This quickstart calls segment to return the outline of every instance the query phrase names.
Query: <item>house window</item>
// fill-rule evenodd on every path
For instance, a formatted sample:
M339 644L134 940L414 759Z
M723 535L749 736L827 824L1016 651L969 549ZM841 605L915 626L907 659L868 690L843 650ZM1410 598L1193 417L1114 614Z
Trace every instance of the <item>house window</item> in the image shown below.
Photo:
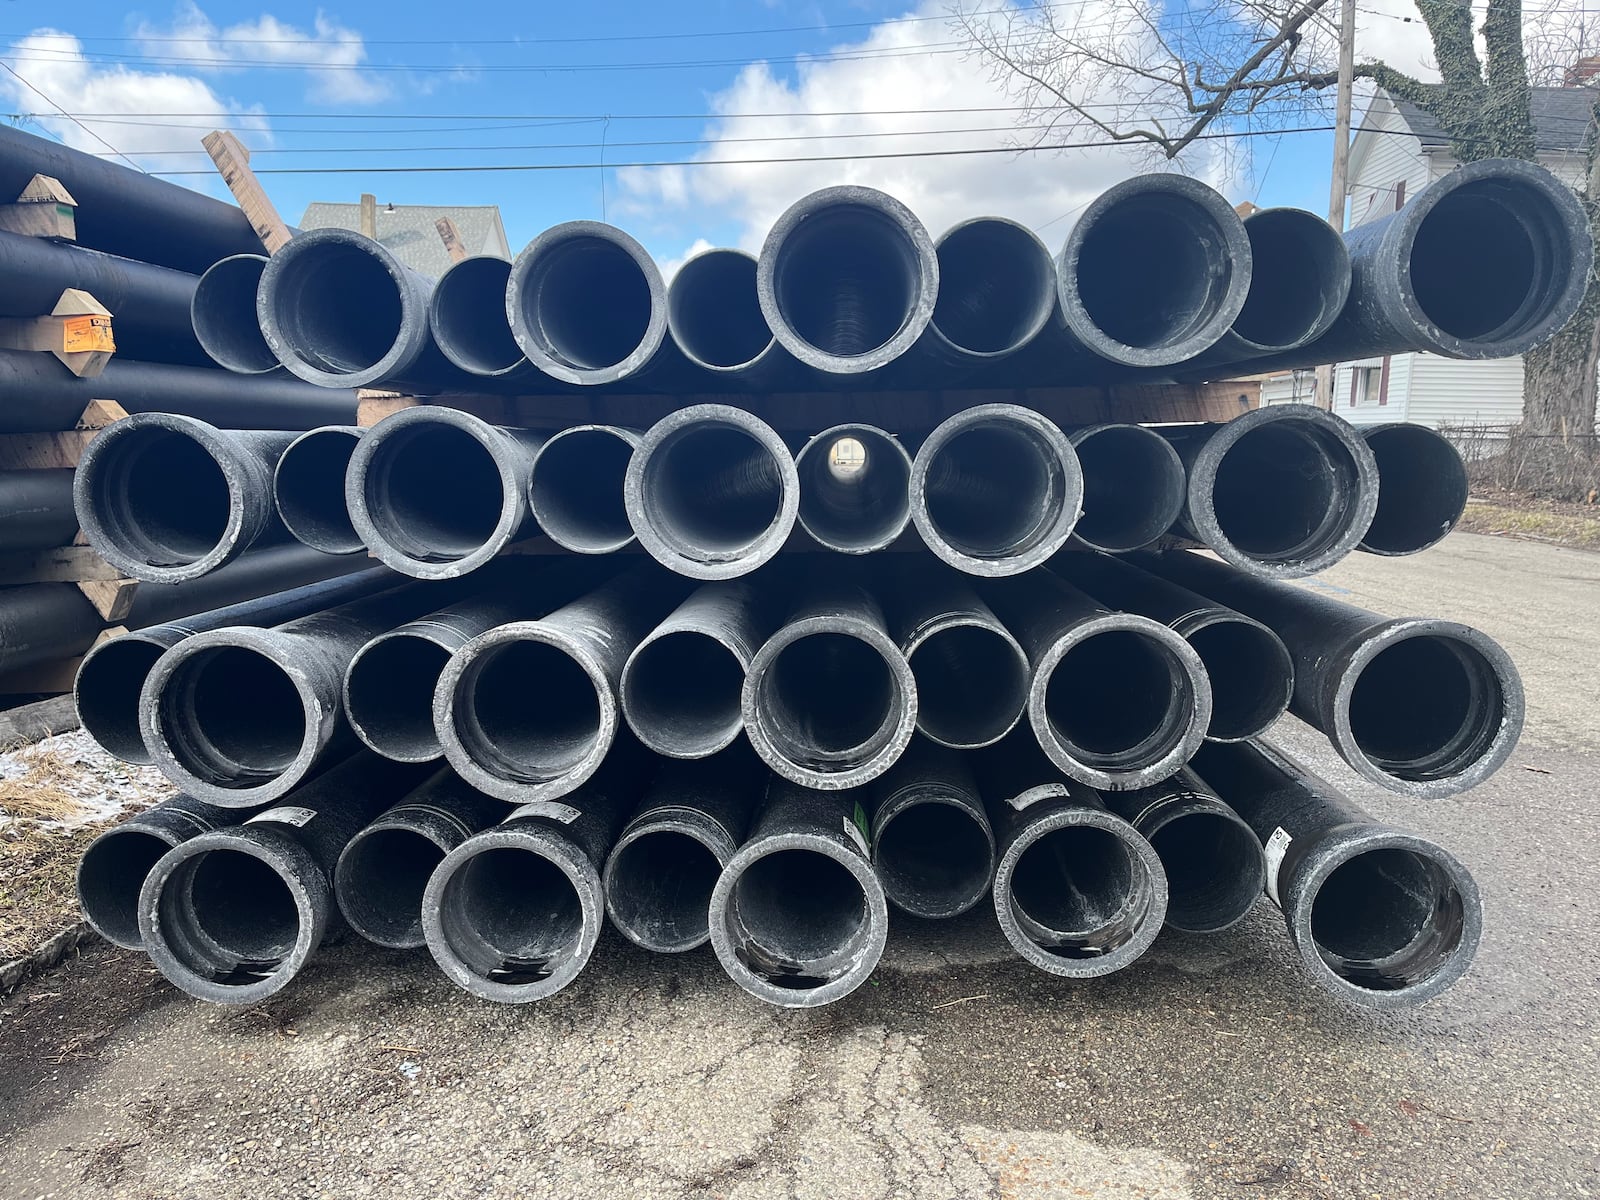
M1382 373L1382 366L1359 366L1352 369L1351 407L1375 406L1381 403Z

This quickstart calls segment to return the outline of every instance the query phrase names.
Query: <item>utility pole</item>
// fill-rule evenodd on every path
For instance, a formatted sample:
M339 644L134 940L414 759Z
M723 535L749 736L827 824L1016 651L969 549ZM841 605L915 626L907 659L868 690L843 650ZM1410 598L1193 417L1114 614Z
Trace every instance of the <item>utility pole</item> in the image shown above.
M1341 0L1334 150L1328 219L1337 231L1344 232L1353 91L1354 55L1356 24L1355 0ZM1331 412L1333 406L1332 388L1335 368L1331 365L1317 368L1317 404Z

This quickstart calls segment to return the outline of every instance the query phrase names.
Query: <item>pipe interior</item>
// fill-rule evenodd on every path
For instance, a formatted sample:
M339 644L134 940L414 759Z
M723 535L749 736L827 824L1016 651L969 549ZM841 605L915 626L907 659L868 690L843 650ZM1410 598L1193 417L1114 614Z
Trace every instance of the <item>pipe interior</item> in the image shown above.
M601 735L601 707L596 685L576 660L553 644L520 639L484 650L466 677L468 722L457 717L458 731L469 754L480 766L501 778L532 783L550 782L575 769L595 748Z
M711 251L689 260L676 273L668 292L669 324L677 344L692 358L714 367L735 368L750 363L771 345L772 335L758 301L756 259L742 253Z
M1264 562L1292 561L1323 553L1348 530L1357 498L1358 470L1350 450L1332 436L1306 422L1291 419L1269 422L1243 432L1223 453L1217 466L1211 504L1222 535L1243 554Z
M322 242L290 254L280 265L271 296L274 315L287 349L313 368L334 374L359 373L378 365L393 349L402 334L404 315L400 286L379 258L357 245L343 242Z
M143 882L157 862L171 847L167 841L134 824L112 830L98 838L85 851L78 869L77 884L80 903L91 922L119 945L138 945L142 939L138 924L138 899Z
M783 758L802 767L848 769L872 759L892 737L896 712L905 701L893 671L877 648L858 637L836 631L805 634L784 646L767 666L758 684L757 716L769 741Z
M874 865L887 896L911 913L927 910L930 915L959 911L980 899L989 887L993 866L993 844L984 826L970 810L948 801L931 800L909 806L894 814L879 828L874 853Z
M908 521L910 463L903 451L884 433L853 426L822 444L811 443L797 461L800 485L798 516L807 530L826 546L849 548L878 547L893 539ZM848 454L848 461L842 468L834 462L836 446ZM855 442L856 446L839 446L844 442Z
M108 641L84 660L75 684L77 710L82 726L100 746L122 761L148 763L150 756L144 742L139 719L139 699L145 681L164 652L163 647L137 638L125 637Z
M703 942L709 936L709 903L723 864L700 839L681 830L662 828L645 832L616 851L607 874L608 899L613 920L646 948L663 952L683 951Z
M288 883L266 862L241 850L220 847L186 858L160 890L157 917L165 946L188 971L214 984L245 986L271 974L280 967L293 951L300 931L299 911Z
M1050 674L1044 701L1046 722L1073 759L1088 767L1100 769L1136 769L1158 761L1182 744L1195 708L1194 684L1173 651L1152 635L1137 630L1113 629L1091 634L1068 649Z
M1082 233L1076 270L1077 295L1089 319L1107 337L1123 345L1143 349L1160 349L1186 341L1214 319L1225 299L1234 273L1224 234L1211 213L1194 200L1170 193L1134 194L1102 211Z
M394 946L422 946L424 941L421 917L423 895L430 877L446 854L444 848L417 831L398 827L385 827L364 831L353 840L339 860L336 875L341 908L358 932L380 944Z
M279 362L261 334L257 308L257 294L265 260L244 257L220 261L205 272L198 282L191 310L195 335L209 356L224 368L242 373L262 373L279 367Z
M1233 332L1258 346L1278 348L1298 345L1337 314L1329 311L1347 294L1344 288L1333 290L1349 267L1338 233L1325 222L1291 210L1267 210L1252 215L1244 224L1252 252L1252 279L1243 308L1233 323Z
M1231 741L1259 735L1283 713L1288 703L1293 666L1284 645L1271 631L1249 621L1225 617L1190 633L1187 639L1205 667L1212 687L1213 707L1207 735L1215 739Z
M348 515L344 484L347 468L360 439L346 432L329 430L310 434L294 442L279 460L274 479L275 501L284 523L298 540L329 553L354 552L364 547Z
M381 754L401 761L424 762L444 753L432 718L435 688L450 656L447 650L424 637L398 633L370 642L353 661L347 677L346 693L350 720L361 732L365 741Z
M911 235L898 221L872 207L848 203L825 207L807 216L790 231L778 252L774 275L774 299L784 321L801 341L831 356L852 357L868 354L890 342L912 318L921 294L921 260Z
M1146 546L1167 532L1181 513L1187 482L1182 463L1166 440L1152 431L1136 425L1116 425L1095 431L1074 445L1082 470L1084 490L1083 510L1073 530L1081 541L1108 552L1126 552Z
M506 313L506 294L512 265L503 259L485 256L467 259L451 267L438 281L431 303L434 339L453 361L474 374L491 375L508 371L522 362L524 356L513 335Z
M997 629L975 624L952 625L934 632L912 650L909 660L918 692L918 728L935 741L958 748L974 748L992 744L1015 725L1026 705L1029 681L1028 663L1017 647Z
M525 326L536 343L552 358L577 370L600 370L613 367L638 350L646 338L655 302L645 271L624 246L603 237L579 234L552 244L528 263L521 293Z
M1375 517L1363 539L1363 545L1391 555L1410 553L1433 545L1454 527L1464 511L1468 495L1468 480L1465 466L1457 450L1440 435L1421 426L1398 424L1371 431L1365 438L1378 463L1379 495Z
M508 985L533 984L549 978L578 952L582 940L584 903L571 879L556 863L528 847L494 846L470 857L446 880L439 915L445 941L467 968L481 978Z
M643 481L643 504L658 532L690 556L732 556L745 552L772 528L780 513L784 481L769 447L737 426L710 423L685 426L662 440L646 460Z
M1265 879L1263 851L1253 832L1239 821L1215 812L1196 811L1180 814L1160 826L1149 838L1165 870L1169 891L1167 922L1175 927L1195 931L1208 931L1227 927L1249 910L1263 891Z
M736 958L765 982L774 986L802 990L816 988L850 974L860 965L858 953L871 931L871 913L866 893L857 878L836 859L812 849L784 848L754 859L743 868L729 895L724 917Z
M153 566L179 566L196 562L219 547L228 529L234 499L221 466L201 443L182 432L150 426L122 433L93 464L90 495L94 517L112 542L133 558Z
M1024 553L1044 540L1059 521L1065 504L1066 474L1054 450L1036 431L1019 423L992 421L966 427L937 448L927 468L925 498L927 515L937 534L957 551L972 558L997 559Z
M1387 847L1364 851L1337 866L1318 889L1311 911L1311 935L1324 962L1340 977L1356 986L1372 990L1396 990L1424 982L1448 964L1460 946L1465 927L1465 901L1447 872L1432 859L1410 849Z
M463 558L482 548L492 539L510 500L505 494L499 469L490 450L464 429L437 423L426 423L367 435L381 438L369 458L365 482L366 506L369 518L382 540L417 562L447 562Z
M241 646L213 646L185 656L158 697L159 717L169 750L191 774L215 786L249 788L275 779L291 766L304 745L308 730L303 702L289 674L279 664L257 650Z
M533 512L542 530L563 546L593 552L607 552L624 546L634 535L623 499L624 480L634 447L625 439L605 429L587 429L565 432L545 443L536 460L530 492Z
M998 355L1021 349L1038 332L1054 307L1056 279L1054 264L1037 240L1025 229L1004 221L977 221L956 228L943 238L937 248L940 284L932 322L941 334L956 347L975 354Z
M1132 939L1146 920L1153 903L1154 885L1147 869L1121 838L1110 831L1089 825L1066 825L1048 830L1033 840L1018 857L1010 879L1010 910L1024 935L1044 952L1066 959L1088 959L1111 953Z
M717 639L694 630L671 631L647 643L634 656L623 682L623 700L631 725L648 746L681 757L706 757L732 742L742 727L741 696L745 673L739 658Z
M1422 781L1455 777L1481 759L1494 742L1504 720L1504 694L1501 679L1483 652L1451 635L1423 633L1394 642L1379 651L1362 669L1349 696L1350 730L1359 750L1380 769L1404 781Z

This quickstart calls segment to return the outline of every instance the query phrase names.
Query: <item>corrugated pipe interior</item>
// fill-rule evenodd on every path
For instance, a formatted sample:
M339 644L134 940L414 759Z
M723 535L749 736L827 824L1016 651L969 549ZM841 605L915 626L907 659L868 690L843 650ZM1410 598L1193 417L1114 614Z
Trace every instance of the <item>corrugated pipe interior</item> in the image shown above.
M280 519L297 541L330 554L354 554L366 548L350 519L345 493L345 477L352 456L364 433L356 427L326 427L307 431L290 444L277 463L273 479L274 498Z
M512 263L492 256L478 256L455 263L439 279L429 300L429 319L436 344L448 360L469 374L487 377L508 376L527 362L512 332L506 312L505 299Z
M1468 479L1465 466L1457 449L1436 431L1418 425L1395 423L1363 429L1362 434L1377 463L1379 491L1376 513L1358 548L1369 553L1391 556L1417 553L1438 543L1460 520L1468 499Z
M196 337L208 355L227 370L243 374L258 374L284 369L261 333L257 312L257 293L267 257L258 255L235 255L218 262L206 270L197 284L191 306L191 317Z

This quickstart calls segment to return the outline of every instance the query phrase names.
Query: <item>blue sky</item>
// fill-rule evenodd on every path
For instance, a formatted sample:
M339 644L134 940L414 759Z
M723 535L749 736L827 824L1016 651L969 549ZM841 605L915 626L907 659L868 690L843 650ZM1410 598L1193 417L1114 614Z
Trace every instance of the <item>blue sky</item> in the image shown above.
M311 200L353 200L368 190L382 203L498 203L513 251L555 221L604 217L637 234L663 262L680 258L695 244L753 244L782 206L812 187L849 180L886 188L916 208L936 234L962 216L998 210L1034 226L1052 247L1060 244L1075 210L1114 180L1153 166L1119 151L1042 155L995 154L829 163L512 172L272 174L273 168L388 167L625 163L869 153L902 148L1004 147L1013 139L1014 112L949 113L1012 104L957 46L942 0L914 4L868 0L714 1L688 7L637 2L436 7L348 0L335 6L209 2L124 11L119 23L93 8L20 0L3 8L5 59L28 83L0 72L6 112L35 114L28 127L103 154L110 145L153 170L210 171L198 139L212 125L229 124L251 148L268 192L291 223ZM1252 141L1250 157L1200 169L1235 199L1324 210L1332 135L1318 133ZM216 191L205 173L175 181ZM56 105L82 117L83 126L59 116Z

